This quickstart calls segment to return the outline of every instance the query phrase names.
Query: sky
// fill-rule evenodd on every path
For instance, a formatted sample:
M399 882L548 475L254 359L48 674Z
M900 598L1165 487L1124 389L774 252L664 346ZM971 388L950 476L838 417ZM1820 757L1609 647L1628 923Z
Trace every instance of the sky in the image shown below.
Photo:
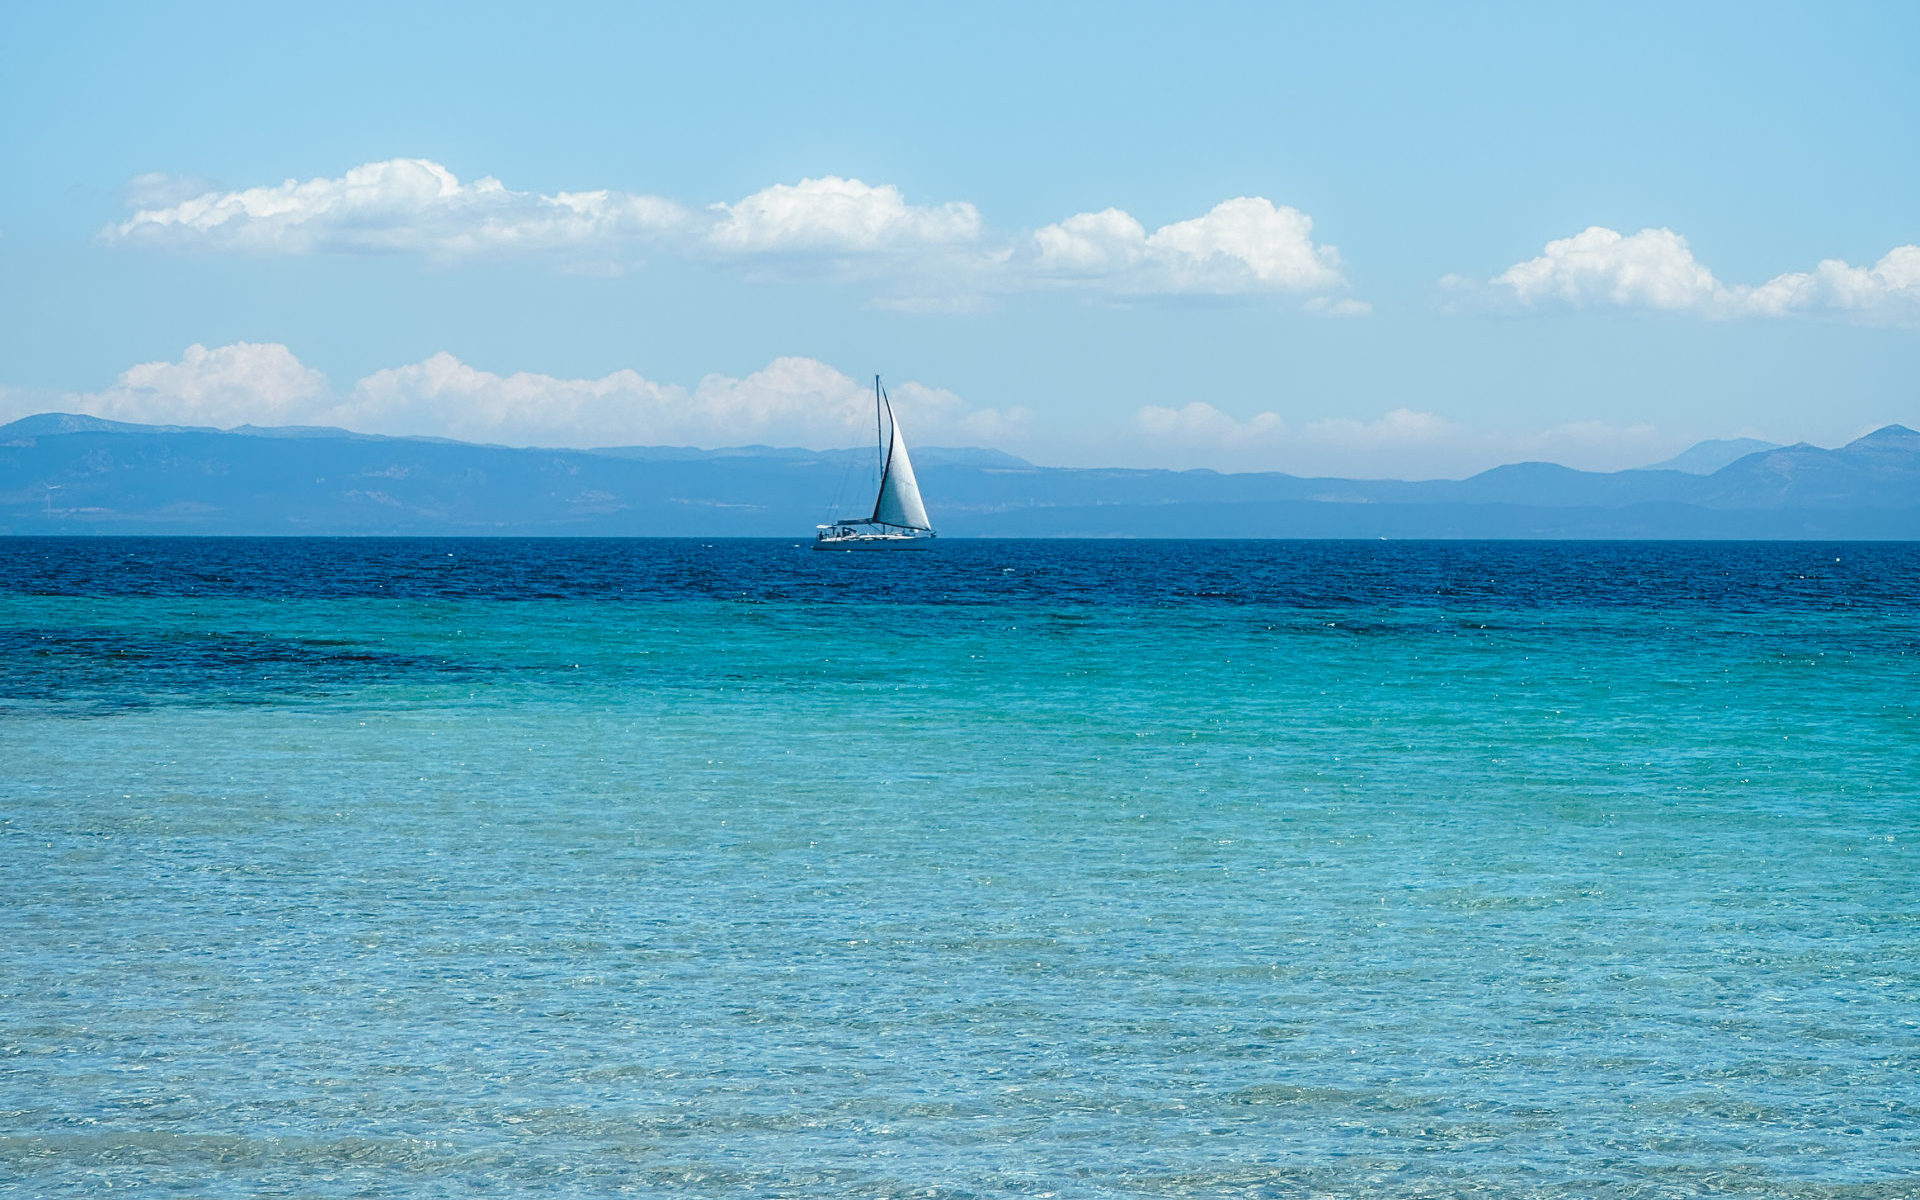
M1531 458L1602 470L1648 464L1710 437L1836 445L1884 424L1920 421L1920 5L660 5L455 5L4 5L0 26L0 421L48 409L195 426L313 424L521 445L856 445L871 427L871 378L882 374L913 443L998 447L1042 463L1439 478Z

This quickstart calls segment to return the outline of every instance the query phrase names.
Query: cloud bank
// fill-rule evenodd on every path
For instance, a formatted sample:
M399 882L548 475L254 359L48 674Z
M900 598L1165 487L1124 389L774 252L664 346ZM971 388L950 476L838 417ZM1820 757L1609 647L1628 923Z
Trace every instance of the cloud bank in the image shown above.
M689 445L712 448L765 444L825 449L869 444L873 435L871 385L814 358L784 356L742 377L711 373L690 386L658 381L628 368L592 378L488 371L446 353L372 372L343 388L279 343L236 343L219 347L189 346L178 359L133 365L100 391L57 395L0 388L0 422L56 408L138 423L219 427L309 425L400 436L433 436L507 445L588 448L627 445ZM1267 408L1242 417L1207 402L1141 406L1130 416L1062 433L1022 407L984 407L937 386L905 381L888 387L913 444L986 446L1013 451L1049 465L1168 467L1380 478L1460 476L1505 462L1540 459L1600 471L1640 465L1671 456L1696 439L1649 425L1583 421L1530 431L1474 427L1426 410L1399 406L1376 417L1338 416L1293 421Z
M234 191L198 190L162 176L141 176L128 193L150 203L100 233L107 245L282 255L417 253L446 258L561 252L624 266L644 252L662 252L712 264L828 263L845 276L893 278L908 307L1034 289L1075 289L1119 296L1284 294L1312 298L1314 310L1350 315L1366 308L1349 297L1337 249L1313 242L1311 217L1258 196L1226 199L1205 214L1148 231L1136 218L1116 208L1080 214L1028 234L995 232L972 203L911 204L899 188L833 175L774 185L733 202L691 206L660 196L606 190L545 194L511 190L491 176L465 184L444 166L426 159L400 159L357 166L343 175Z
M711 374L690 387L658 382L626 369L597 378L565 378L529 372L500 376L442 352L414 364L379 370L341 391L279 343L238 343L215 348L191 345L178 361L135 365L100 392L67 396L67 406L103 417L134 422L229 427L243 424L338 426L365 433L449 437L476 442L586 448L630 444L724 447L759 443L822 448L857 445L873 434L871 386L809 357L783 357L742 378ZM971 408L947 390L906 382L889 388L905 427L919 444L992 442L1022 435L1030 418L1023 409Z
M1578 308L1607 307L1682 312L1717 318L1830 315L1873 323L1920 324L1920 245L1896 246L1871 267L1856 267L1838 259L1823 260L1812 271L1782 274L1758 285L1726 284L1694 256L1684 237L1669 229L1644 229L1630 236L1596 225L1572 237L1548 242L1540 256L1513 265L1483 286L1490 297L1525 308L1559 307ZM1452 276L1445 283L1456 289L1473 289L1468 282Z

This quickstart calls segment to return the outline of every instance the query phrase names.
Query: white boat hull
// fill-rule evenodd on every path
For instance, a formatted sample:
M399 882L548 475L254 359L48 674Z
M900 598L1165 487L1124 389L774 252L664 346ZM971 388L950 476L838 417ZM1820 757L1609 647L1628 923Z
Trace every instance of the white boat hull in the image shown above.
M886 535L856 535L851 537L817 538L812 548L817 551L865 551L888 550L923 550L935 539L924 536Z

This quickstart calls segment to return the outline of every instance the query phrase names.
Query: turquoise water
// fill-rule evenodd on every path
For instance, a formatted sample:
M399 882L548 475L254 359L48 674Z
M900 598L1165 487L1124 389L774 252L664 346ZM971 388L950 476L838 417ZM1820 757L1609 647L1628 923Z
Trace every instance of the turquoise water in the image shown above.
M0 888L0 1190L19 1195L603 1196L1907 1197L1920 1190L1920 547L951 543L914 562L808 554L790 544L20 541L0 543Z

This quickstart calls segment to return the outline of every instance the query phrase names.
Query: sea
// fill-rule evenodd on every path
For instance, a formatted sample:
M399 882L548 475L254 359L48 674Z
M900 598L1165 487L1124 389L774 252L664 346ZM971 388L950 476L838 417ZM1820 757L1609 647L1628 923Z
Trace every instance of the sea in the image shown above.
M0 1194L39 1197L1061 1197L1902 1198L1920 1195L1920 545L1844 543L941 541L925 553L818 554L797 540L97 539L0 539Z

